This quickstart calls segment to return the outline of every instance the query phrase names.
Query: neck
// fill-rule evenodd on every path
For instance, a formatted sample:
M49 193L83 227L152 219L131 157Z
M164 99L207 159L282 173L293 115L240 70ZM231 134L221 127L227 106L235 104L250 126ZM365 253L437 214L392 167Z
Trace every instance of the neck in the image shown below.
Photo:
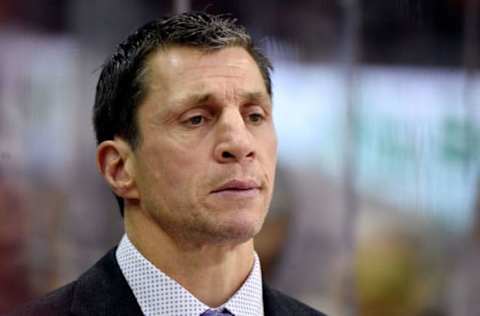
M216 243L212 244L195 242L189 243L185 241L179 241L165 233L151 217L139 210L125 211L125 230L130 240L144 257L164 273L175 280L202 302L211 307L216 307L222 305L239 289L248 276L253 266L254 257L253 240L241 243L234 242L221 244Z

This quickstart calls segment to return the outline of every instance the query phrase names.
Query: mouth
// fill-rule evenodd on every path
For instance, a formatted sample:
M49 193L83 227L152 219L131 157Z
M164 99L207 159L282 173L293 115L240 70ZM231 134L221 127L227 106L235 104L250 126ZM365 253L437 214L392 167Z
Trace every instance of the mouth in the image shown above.
M210 192L213 194L226 195L232 196L247 197L256 195L261 189L261 185L257 182L253 180L242 180L234 179L223 184L217 188Z

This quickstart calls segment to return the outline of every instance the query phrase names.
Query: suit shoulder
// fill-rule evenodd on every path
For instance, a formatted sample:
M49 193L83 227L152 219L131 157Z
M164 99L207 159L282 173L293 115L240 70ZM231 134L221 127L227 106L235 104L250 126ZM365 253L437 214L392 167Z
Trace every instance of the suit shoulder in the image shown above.
M32 301L16 309L12 312L3 316L52 316L69 315L69 312L73 296L73 294L76 282L73 282L53 291L38 299Z
M269 286L264 285L264 303L266 311L266 315L289 315L322 316L328 316L321 312L316 310L309 306L279 291L268 287Z

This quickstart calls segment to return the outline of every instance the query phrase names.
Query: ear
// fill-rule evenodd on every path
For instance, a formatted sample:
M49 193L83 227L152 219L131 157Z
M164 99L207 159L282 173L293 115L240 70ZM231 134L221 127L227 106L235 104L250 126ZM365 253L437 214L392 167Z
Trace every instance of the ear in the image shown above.
M96 153L96 161L98 169L116 195L125 199L138 199L139 196L135 181L134 167L133 165L134 159L133 152L127 142L120 138L114 138L116 139L102 142L98 145Z

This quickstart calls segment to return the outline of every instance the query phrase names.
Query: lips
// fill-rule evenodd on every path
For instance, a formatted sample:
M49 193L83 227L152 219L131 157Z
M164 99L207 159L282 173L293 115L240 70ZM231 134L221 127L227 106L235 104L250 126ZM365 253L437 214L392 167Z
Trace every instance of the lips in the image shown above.
M227 182L223 184L219 187L212 191L212 193L231 192L236 192L249 191L256 190L260 189L260 186L256 181L252 180L239 180L235 179Z

